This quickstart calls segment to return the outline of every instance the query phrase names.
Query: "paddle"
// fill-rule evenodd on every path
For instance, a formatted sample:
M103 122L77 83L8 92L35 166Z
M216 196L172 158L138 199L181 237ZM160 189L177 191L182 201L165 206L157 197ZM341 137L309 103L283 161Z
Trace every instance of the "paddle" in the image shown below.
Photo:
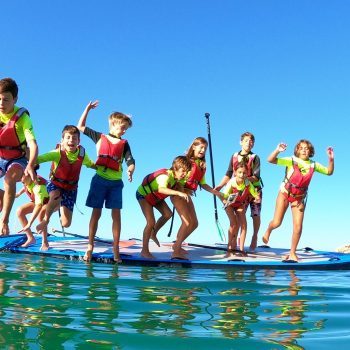
M207 124L208 142L210 159L211 167L212 187L214 188L215 186L215 182L214 169L213 160L212 147L211 138L210 123L209 116L210 118L210 113L205 113L206 122ZM222 228L218 218L217 204L216 197L217 196L213 195L214 203L214 212L215 222L218 230L219 236L222 241L225 241L225 236Z
M175 213L175 208L173 205L173 208L171 222L169 230L167 237L170 237L172 232L173 225Z

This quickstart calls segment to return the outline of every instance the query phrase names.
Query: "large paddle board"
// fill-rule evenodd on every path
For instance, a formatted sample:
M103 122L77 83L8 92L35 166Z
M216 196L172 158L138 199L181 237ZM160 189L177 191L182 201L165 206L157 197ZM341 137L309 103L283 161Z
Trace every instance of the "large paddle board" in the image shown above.
M169 266L214 268L272 269L317 270L332 270L350 269L350 254L313 250L309 248L298 250L299 262L283 261L283 257L288 253L289 249L273 248L265 246L258 247L255 252L249 253L245 256L237 253L229 257L226 256L226 247L221 244L211 245L193 244L189 243L183 246L187 253L187 259L172 259L172 242L161 243L160 248L150 241L150 250L156 259L144 259L140 254L142 246L142 241L135 239L121 241L120 249L122 264L146 266ZM5 250L15 253L37 254L51 257L82 260L87 247L88 241L86 236L74 235L59 236L49 235L50 248L46 251L40 251L41 241L40 235L36 235L36 244L26 248L20 246L25 240L25 235L12 235L5 237L0 237L0 250ZM109 263L113 262L112 242L104 239L97 239L91 261Z

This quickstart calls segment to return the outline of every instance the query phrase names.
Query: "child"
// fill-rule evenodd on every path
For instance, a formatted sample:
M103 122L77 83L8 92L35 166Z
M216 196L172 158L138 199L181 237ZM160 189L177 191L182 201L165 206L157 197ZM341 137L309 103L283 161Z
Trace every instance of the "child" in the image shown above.
M2 191L2 215L0 219L0 236L9 235L9 219L16 193L16 183L20 181L23 174L28 174L33 181L35 177L34 167L36 162L38 147L36 142L31 120L29 117L29 113L26 109L17 107L16 104L18 97L18 87L15 81L10 78L5 78L0 80L0 178L4 176L4 191ZM29 161L26 156L28 150L29 152Z
M49 199L49 195L46 187L47 181L43 178L38 175L35 181L32 180L29 175L23 175L21 180L24 186L16 195L16 199L22 194L26 192L31 201L22 205L17 209L17 216L19 220L23 227L19 232L25 232L27 236L27 241L20 247L27 247L31 245L35 244L36 241L31 230L31 226L38 216L40 222L44 217L46 209L46 205ZM48 250L47 232L43 231L41 250ZM28 221L26 215L30 213L33 213Z
M241 150L233 154L230 160L226 174L221 181L220 184L215 187L216 190L220 190L230 179L233 175L233 170L238 163L244 161L247 165L248 172L247 174L247 178L253 185L257 189L259 196L255 198L249 196L250 201L247 201L247 206L250 206L252 221L253 219L253 234L250 246L250 250L253 251L257 248L257 239L261 221L260 214L261 214L262 198L262 181L260 175L260 160L259 156L252 152L255 142L255 138L253 134L249 132L246 132L241 135L240 146L241 144Z
M245 215L247 203L250 194L254 199L259 196L258 190L254 186L248 179L248 167L246 163L242 162L235 165L234 175L227 184L223 195L224 199L224 207L230 222L230 226L228 232L228 241L227 256L229 257L231 253L235 252L237 249L237 241L239 229L241 229L239 249L244 255L244 245L246 236L247 226L246 215Z
M293 230L291 247L290 252L284 259L297 262L298 258L296 254L296 250L301 236L308 186L315 171L325 175L332 175L334 170L334 153L331 147L327 148L328 159L328 168L311 160L315 153L313 145L307 140L302 139L298 142L294 149L294 157L277 158L278 154L286 150L287 145L283 143L278 144L277 148L272 152L268 158L268 162L279 165L286 166L286 174L277 197L274 217L270 223L262 239L265 244L268 243L272 231L281 225L286 211L290 204L293 220Z
M109 117L109 134L106 135L91 129L85 126L87 117L90 110L98 107L98 101L93 102L89 102L81 116L78 125L79 130L89 137L96 143L97 153L97 171L91 182L90 189L86 202L87 206L93 208L92 211L89 226L89 242L87 250L84 257L85 262L91 260L94 247L94 240L104 204L106 208L111 209L112 219L113 247L114 261L118 263L121 262L119 251L119 246L121 227L122 191L124 185L122 179L122 163L124 158L128 167L127 169L128 179L131 183L135 167L135 161L132 155L128 141L121 138L132 125L132 121L130 117L120 112L113 112Z
M192 142L185 156L191 161L191 169L183 181L185 192L191 195L197 190L198 186L211 193L220 197L221 193L215 190L205 182L206 165L205 154L207 149L208 143L206 139L202 137L198 137ZM178 196L171 196L171 200L181 219L181 225L178 232L176 241L173 247L174 251L174 257L185 259L185 255L187 252L181 247L186 238L198 227L198 220L192 199L189 196L187 201Z
M137 188L136 196L142 211L146 219L146 225L143 232L143 246L141 252L141 257L152 259L155 257L149 252L149 241L151 238L159 245L156 234L159 230L171 217L172 213L169 207L165 201L165 198L169 196L178 196L188 201L189 199L187 194L173 188L178 184L180 180L184 179L187 174L191 169L192 164L188 158L184 156L178 156L173 161L171 169L161 169L146 176L141 185ZM161 213L161 217L155 222L154 209L155 208ZM175 258L178 251L174 251L173 256Z
M66 125L63 129L61 143L53 150L45 154L38 156L38 163L48 162L52 162L50 174L50 180L47 186L49 196L49 200L47 204L44 218L37 226L37 231L45 234L51 216L57 207L60 207L60 217L62 228L70 227L74 208L76 202L79 177L82 165L84 165L89 168L95 168L95 164L91 160L83 147L79 145L80 141L80 133L77 127L73 125Z

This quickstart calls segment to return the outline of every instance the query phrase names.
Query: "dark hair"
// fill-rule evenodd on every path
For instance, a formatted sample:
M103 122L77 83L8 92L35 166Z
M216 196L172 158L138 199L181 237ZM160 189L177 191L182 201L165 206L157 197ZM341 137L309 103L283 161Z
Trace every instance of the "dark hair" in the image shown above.
M247 164L247 163L243 161L239 161L241 162L236 163L234 167L234 171L237 171L238 168L243 168L248 169Z
M250 137L250 138L253 142L254 144L255 142L255 138L253 134L249 132L244 132L241 136L241 142L244 138L245 137Z
M302 143L305 143L309 149L310 154L309 155L310 158L314 156L315 155L315 151L314 147L311 142L305 139L301 139L296 145L294 149L294 154L296 157L300 157L298 156L299 150L299 148Z
M78 128L74 125L65 125L62 131L62 139L66 133L75 134L80 138L80 132Z
M16 82L11 78L4 78L0 80L0 93L10 92L12 94L13 98L16 98L18 95L18 86Z

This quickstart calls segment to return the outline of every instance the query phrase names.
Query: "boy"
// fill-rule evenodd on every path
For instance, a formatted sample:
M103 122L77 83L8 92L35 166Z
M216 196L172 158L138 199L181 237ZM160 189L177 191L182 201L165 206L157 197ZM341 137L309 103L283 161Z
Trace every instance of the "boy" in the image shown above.
M51 216L57 207L60 207L60 217L62 228L70 227L72 218L74 206L76 202L79 177L82 165L84 165L89 168L95 168L95 165L86 153L84 148L79 145L80 141L80 133L77 127L73 125L66 125L63 129L61 142L56 149L42 155L39 155L37 160L39 164L45 162L52 162L50 174L50 180L47 186L49 196L49 200L47 204L44 218L37 227L37 231L47 235L47 226Z
M17 107L16 104L18 97L18 87L15 81L10 78L5 78L0 80L0 178L4 176L4 191L1 192L2 197L2 215L0 219L0 236L5 236L9 234L9 219L16 193L16 183L21 181L22 175L26 174L30 176L33 181L35 178L35 173L34 168L38 152L38 147L36 142L31 120L29 117L29 113L26 109ZM25 156L29 150L29 160Z
M254 251L256 249L257 245L258 232L261 224L261 217L260 219L262 200L262 181L260 175L260 157L252 152L255 142L255 138L253 134L249 132L246 132L241 135L240 146L241 144L241 150L233 154L230 160L227 171L220 184L215 187L216 190L220 190L230 180L234 173L233 168L234 170L238 163L243 162L247 165L248 172L247 179L251 182L260 195L256 198L251 196L247 206L250 205L251 215L253 222L253 234L250 246L250 250Z
M25 232L27 236L27 241L20 247L27 247L35 243L36 241L31 230L31 226L37 217L39 217L39 221L41 221L45 215L46 205L49 199L49 195L46 187L47 181L43 178L38 175L35 181L32 180L29 175L23 175L21 180L24 186L16 195L16 199L25 192L26 192L29 198L30 198L30 202L22 205L17 209L17 216L19 220L23 227L19 232ZM42 241L41 250L48 250L47 232L43 233ZM26 215L32 213L32 214L29 220L26 217Z
M175 190L174 187L183 179L184 179L192 167L191 161L185 156L178 156L173 161L171 169L161 169L146 176L141 185L137 188L136 197L146 219L146 225L143 232L143 246L141 252L141 256L148 259L153 259L154 257L149 250L149 240L152 239L159 247L159 243L156 237L156 234L159 230L171 217L172 213L169 207L165 201L165 198L169 196L178 196L189 202L189 195L181 191ZM174 245L172 258L182 258L181 245ZM154 209L155 208L161 213L161 217L155 222Z
M122 163L124 158L128 167L127 169L128 179L131 183L135 167L135 161L132 155L128 141L122 138L128 128L132 127L132 121L130 117L120 112L114 112L109 117L109 134L107 135L96 131L86 126L86 121L89 111L98 106L98 101L88 103L80 118L77 126L79 130L89 137L95 142L97 151L97 159L96 163L97 169L95 176L92 178L89 193L86 202L86 206L91 207L92 211L89 226L89 242L87 250L84 257L84 261L91 261L94 245L94 239L97 231L98 223L102 213L103 206L111 210L112 218L113 248L114 261L117 263L121 262L119 251L119 246L121 227L122 191L124 185L122 179Z

